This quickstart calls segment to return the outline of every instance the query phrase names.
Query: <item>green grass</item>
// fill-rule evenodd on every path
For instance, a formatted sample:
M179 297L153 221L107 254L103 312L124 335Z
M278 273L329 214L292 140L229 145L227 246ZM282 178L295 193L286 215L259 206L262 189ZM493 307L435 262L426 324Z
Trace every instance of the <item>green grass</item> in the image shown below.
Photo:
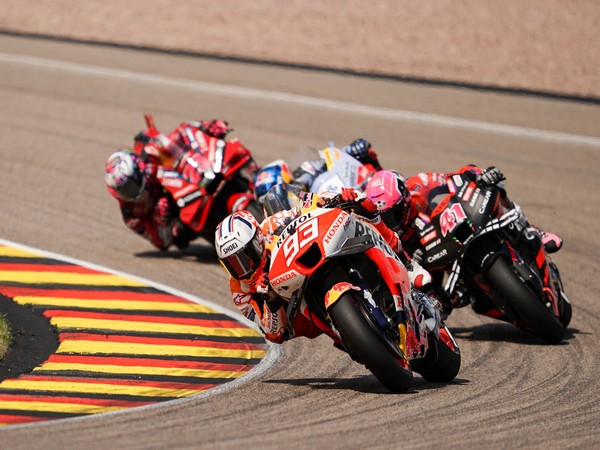
M0 360L2 360L9 348L11 341L11 335L10 328L9 324L4 315L0 315Z

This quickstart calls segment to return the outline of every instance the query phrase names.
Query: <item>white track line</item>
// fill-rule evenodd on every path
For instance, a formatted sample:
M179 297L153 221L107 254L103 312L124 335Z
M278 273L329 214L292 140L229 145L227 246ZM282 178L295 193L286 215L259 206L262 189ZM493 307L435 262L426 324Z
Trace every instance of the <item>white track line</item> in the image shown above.
M85 75L115 78L186 89L198 92L265 101L277 102L319 108L337 112L354 114L389 120L424 124L446 128L467 130L501 135L517 138L524 138L560 144L569 144L600 148L600 137L574 134L467 119L405 110L370 106L360 104L292 94L282 92L256 89L184 79L118 69L112 69L99 66L4 53L0 53L0 62L24 65L35 67L66 71Z
M48 425L56 424L58 420L62 423L66 421L87 420L100 416L130 413L134 410L147 410L168 407L179 404L195 401L199 399L230 390L257 378L271 368L283 354L281 346L267 342L269 348L265 357L252 369L246 374L231 381L226 382L218 387L210 389L202 393L171 400L116 411L100 413L55 420L49 420L22 424L8 425L0 427L0 431L10 428L38 427ZM212 302L175 289L162 284L80 260L34 248L6 240L0 238L0 245L9 246L54 259L131 279L174 295L211 308L240 322L251 328L258 329L256 325L243 316Z

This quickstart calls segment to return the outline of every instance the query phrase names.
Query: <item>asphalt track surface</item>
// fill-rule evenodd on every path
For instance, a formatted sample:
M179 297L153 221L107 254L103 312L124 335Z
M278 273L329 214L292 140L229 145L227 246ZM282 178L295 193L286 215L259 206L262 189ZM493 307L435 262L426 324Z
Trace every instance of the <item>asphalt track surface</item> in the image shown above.
M134 51L47 42L0 36L0 137L2 214L0 237L166 284L230 309L227 280L210 247L200 240L184 252L159 253L123 227L115 201L106 192L101 174L105 160L119 145L126 145L143 126L142 113L153 112L159 127L167 131L185 119L220 117L230 121L237 135L253 152L260 165L292 154L302 145L323 146L330 139L341 145L361 135L371 140L384 166L410 174L425 170L450 171L466 163L498 166L506 173L509 195L523 207L532 223L562 234L566 247L555 257L575 312L564 343L551 347L511 326L478 316L467 309L455 311L448 321L462 348L463 364L457 379L449 385L426 383L417 376L414 389L406 395L389 395L365 369L334 348L326 337L288 342L278 363L260 377L223 393L119 413L1 429L0 436L4 448L282 448L591 448L600 446L598 329L599 211L600 107L587 104L413 84Z

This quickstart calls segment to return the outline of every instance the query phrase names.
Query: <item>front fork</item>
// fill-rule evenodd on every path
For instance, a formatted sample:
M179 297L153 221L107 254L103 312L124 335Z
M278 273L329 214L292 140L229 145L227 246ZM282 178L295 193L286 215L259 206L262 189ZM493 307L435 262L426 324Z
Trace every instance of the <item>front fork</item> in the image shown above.
M356 288L360 290L371 315L376 321L378 326L384 333L388 333L395 323L398 331L398 346L408 362L412 358L424 356L429 343L428 334L433 331L437 338L441 323L441 306L437 300L431 299L423 293L413 288L404 295L391 293L394 301L393 310L383 311L380 306L376 303L370 290L359 272L354 269L350 269L349 274ZM402 292L398 285L398 293ZM390 319L395 316L395 320Z

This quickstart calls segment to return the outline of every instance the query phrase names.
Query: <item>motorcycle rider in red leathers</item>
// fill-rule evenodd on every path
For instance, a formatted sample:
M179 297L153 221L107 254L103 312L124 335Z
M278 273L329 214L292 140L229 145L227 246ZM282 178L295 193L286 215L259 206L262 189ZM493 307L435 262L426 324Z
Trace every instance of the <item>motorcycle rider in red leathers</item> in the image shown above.
M279 211L269 216L260 224L246 211L237 212L229 216L220 223L215 232L215 247L220 261L230 276L230 287L233 303L244 316L258 325L269 341L280 344L289 339L302 336L312 339L320 335L321 331L302 312L296 317L291 334L286 327L285 303L274 291L268 283L268 268L270 251L278 234L296 217L301 213L301 207L286 210ZM333 207L342 203L354 205L357 217L374 225L395 252L405 257L398 236L379 219L375 206L359 192L351 188L343 188L342 193L332 196L319 196L315 194L304 192L301 199L304 208L320 207ZM416 264L410 266L409 277L415 288L431 282L429 273ZM376 215L368 219L369 215Z
M110 194L118 201L124 223L130 229L149 241L157 248L163 251L174 245L182 249L188 246L190 241L196 237L195 233L178 219L178 209L172 197L162 186L156 176L158 166L164 163L165 140L173 144L170 148L185 149L195 148L203 133L222 139L231 130L226 122L221 120L184 122L165 138L152 126L141 132L134 138L135 144L133 149L121 148L108 158L105 168L105 181Z
M157 248L163 251L173 244L184 248L189 242L184 225L177 222L177 209L173 199L164 189L156 177L158 162L155 158L143 158L130 149L122 148L108 158L105 168L105 180L110 194L118 201L124 223L130 229L149 241Z
M528 261L544 261L540 270L545 273L545 258L536 258L541 252L552 253L557 252L562 246L562 238L555 234L536 228L528 222L521 208L507 197L503 184L504 175L497 167L490 167L485 170L473 165L467 165L452 173L420 173L407 179L397 172L381 170L369 180L365 191L368 198L376 204L385 223L400 235L402 243L409 254L418 261L420 256L420 244L417 229L417 224L421 215L428 221L428 217L439 203L451 192L452 176L462 174L470 174L473 180L480 187L499 185L503 193L503 201L506 207L518 210L524 227L530 254L523 255ZM445 313L449 313L454 307L463 306L462 299L446 299L441 295L440 300L443 305ZM441 274L433 274L435 280ZM485 314L484 310L478 312Z

